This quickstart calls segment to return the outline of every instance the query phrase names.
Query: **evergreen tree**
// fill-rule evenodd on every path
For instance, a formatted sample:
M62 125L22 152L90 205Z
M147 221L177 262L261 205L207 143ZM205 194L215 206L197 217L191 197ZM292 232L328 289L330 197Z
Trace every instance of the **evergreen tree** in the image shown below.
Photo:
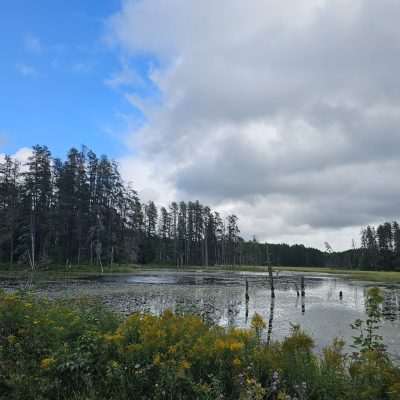
M6 259L7 257L11 267L14 263L15 247L16 234L19 214L20 192L19 182L20 164L9 156L5 156L4 163L0 163L0 244L1 258Z

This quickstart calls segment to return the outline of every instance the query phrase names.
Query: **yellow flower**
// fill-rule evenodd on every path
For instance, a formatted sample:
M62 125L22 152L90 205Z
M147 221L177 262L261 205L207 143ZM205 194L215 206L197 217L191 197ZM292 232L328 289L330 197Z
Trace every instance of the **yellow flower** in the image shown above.
M259 331L266 328L266 324L261 316L257 313L255 313L252 319L251 323L251 327L257 331Z
M10 344L15 344L17 340L15 336L13 335L9 335L7 339Z
M241 362L240 359L236 358L233 360L233 364L235 367L239 367L241 366Z
M217 339L215 343L215 346L217 350L221 351L225 349L226 348L226 344L225 343L222 339Z
M176 346L170 346L168 350L168 353L173 354L174 354L178 351L177 350Z
M17 297L13 294L9 294L4 297L4 300L6 304L11 305L15 304L17 301Z
M55 361L53 357L48 357L50 358L45 358L41 360L41 364L40 365L42 369L48 369L53 365Z
M234 352L239 351L243 348L244 344L237 341L233 341L235 342L231 342L229 346L229 349Z
M124 338L120 333L119 333L112 335L108 334L104 335L104 338L106 342L114 344L118 344L122 342Z
M157 353L154 358L153 360L153 364L156 365L160 365L161 361L160 355Z
M190 368L191 366L191 365L188 361L184 360L181 363L180 367L185 370Z
M140 345L138 344L131 344L126 347L126 351L129 353L137 351L140 349Z

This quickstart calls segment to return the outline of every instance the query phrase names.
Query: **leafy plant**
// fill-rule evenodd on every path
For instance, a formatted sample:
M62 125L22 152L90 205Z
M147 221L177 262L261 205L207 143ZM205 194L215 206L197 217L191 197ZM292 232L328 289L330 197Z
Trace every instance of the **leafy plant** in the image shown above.
M359 331L359 336L353 336L354 341L352 347L356 348L362 353L370 351L378 351L384 355L386 348L383 342L383 337L379 334L379 330L382 317L381 304L383 302L383 298L378 288L370 288L367 293L366 302L366 308L367 318L365 321L358 319L352 324L352 328ZM358 356L356 352L354 356Z
M15 400L51 399L98 400L158 399L197 400L229 399L234 400L293 399L302 400L392 400L400 398L400 369L390 361L376 336L375 328L379 323L378 297L374 291L370 293L370 320L361 344L366 347L357 358L349 358L342 352L344 343L338 340L324 350L322 356L313 353L313 340L297 326L293 326L290 336L281 342L273 342L268 345L261 339L265 323L257 314L253 319L253 329L246 330L234 328L226 329L204 323L201 318L191 315L180 316L167 311L160 316L136 313L121 321L119 317L100 308L87 301L80 301L69 304L41 300L25 294L7 294L0 291L0 399Z

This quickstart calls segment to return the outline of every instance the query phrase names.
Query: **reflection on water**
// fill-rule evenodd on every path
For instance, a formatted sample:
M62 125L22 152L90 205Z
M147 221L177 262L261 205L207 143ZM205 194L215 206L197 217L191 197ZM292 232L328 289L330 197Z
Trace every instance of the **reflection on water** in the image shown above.
M275 297L271 297L270 306L270 312L268 324L267 339L267 344L270 344L272 337L272 330L274 314L275 302Z
M114 278L114 281L126 282L134 286L130 293L105 299L107 303L125 313L136 311L148 311L158 314L169 308L178 313L196 313L206 320L225 326L248 327L254 312L260 313L267 322L266 341L280 339L288 334L292 324L298 324L314 337L318 350L330 343L334 337L342 337L350 344L354 333L349 326L356 318L365 318L364 300L368 287L364 284L346 281L330 276L305 276L305 297L301 296L301 277L296 274L282 274L274 278L275 299L271 298L270 286L266 274L256 273L200 273L154 272L150 274L141 274L126 278ZM382 286L384 301L382 307L384 318L382 333L391 353L400 359L400 308L399 303L400 289L396 286L388 287Z
M357 318L365 319L365 309L364 300L368 286L362 283L347 281L327 275L305 276L305 296L300 296L301 288L301 276L294 273L287 273L274 277L275 300L271 298L270 286L265 273L194 272L154 271L127 276L109 276L98 279L91 279L48 283L46 287L36 288L37 293L50 297L57 297L86 295L97 296L108 306L126 314L136 311L158 314L169 308L180 314L195 313L201 316L204 320L225 326L248 327L254 312L259 313L268 323L265 340L269 341L282 338L288 334L292 324L298 324L315 339L317 348L320 349L330 343L334 337L342 337L350 344L354 334L349 325ZM381 286L384 300L382 307L384 319L381 332L391 354L400 360L400 286ZM13 286L9 283L9 289Z

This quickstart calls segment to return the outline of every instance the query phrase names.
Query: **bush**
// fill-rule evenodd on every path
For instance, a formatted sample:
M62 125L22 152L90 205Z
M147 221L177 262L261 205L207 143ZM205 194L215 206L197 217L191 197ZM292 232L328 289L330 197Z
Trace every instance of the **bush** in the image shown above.
M99 308L89 302L83 301L67 305L61 302L49 302L26 295L0 293L0 399L257 399L400 399L400 370L382 353L382 349L363 352L355 359L343 353L343 342L337 340L318 357L313 351L313 341L297 326L293 327L291 335L283 341L268 345L260 339L265 324L259 316L254 317L252 330L230 329L207 325L196 316L179 316L167 311L159 317L145 314L133 314L123 321L116 315Z

